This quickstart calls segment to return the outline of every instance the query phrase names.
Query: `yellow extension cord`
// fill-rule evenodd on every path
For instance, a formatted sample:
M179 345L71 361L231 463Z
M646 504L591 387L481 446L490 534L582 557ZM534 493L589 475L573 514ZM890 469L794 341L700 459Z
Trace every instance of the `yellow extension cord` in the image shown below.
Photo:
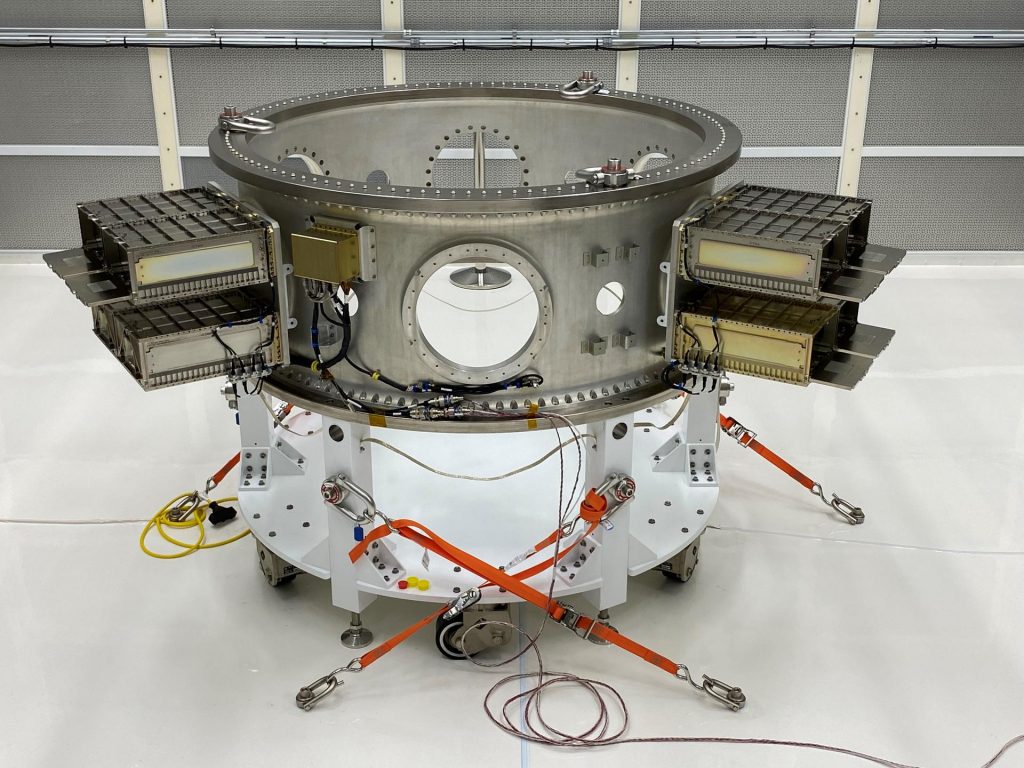
M181 494L170 501L147 522L139 538L139 545L143 552L151 557L164 560L181 558L193 554L199 550L216 548L238 541L251 533L249 529L226 539L210 542L206 542L206 529L204 522L211 503L222 504L237 501L237 497L229 497L213 500L201 500L197 493L191 492ZM165 541L179 548L181 551L170 553L160 553L147 548L146 541L150 533L154 528ZM170 534L167 529L185 530L198 527L198 538L192 542L181 541ZM176 520L171 517L172 513L185 510L183 519Z

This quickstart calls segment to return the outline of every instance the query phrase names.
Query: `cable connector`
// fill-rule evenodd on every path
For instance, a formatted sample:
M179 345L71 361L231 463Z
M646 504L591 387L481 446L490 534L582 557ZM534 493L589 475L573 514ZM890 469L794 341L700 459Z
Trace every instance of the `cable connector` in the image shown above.
M233 520L237 515L237 511L234 507L219 504L212 500L209 505L209 511L208 522L214 526L218 526Z

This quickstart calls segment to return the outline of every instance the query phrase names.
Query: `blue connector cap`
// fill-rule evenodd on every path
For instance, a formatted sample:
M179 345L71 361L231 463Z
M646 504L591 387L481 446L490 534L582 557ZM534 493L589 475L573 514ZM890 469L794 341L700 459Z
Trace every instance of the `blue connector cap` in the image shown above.
M354 540L357 542L361 542L364 538L364 530L362 526L355 526L353 530Z

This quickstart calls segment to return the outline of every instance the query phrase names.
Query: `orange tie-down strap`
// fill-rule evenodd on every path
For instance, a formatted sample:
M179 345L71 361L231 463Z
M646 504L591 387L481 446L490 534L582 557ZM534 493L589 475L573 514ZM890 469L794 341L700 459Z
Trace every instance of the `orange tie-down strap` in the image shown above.
M514 578L524 580L544 571L556 562L560 561L568 555L574 546L592 533L596 528L601 519L591 520L587 527L580 536L560 549L557 556L549 558L528 568L510 575ZM358 560L372 543L389 535L392 531L385 525L374 529L349 551L349 560L354 563ZM548 536L534 545L525 554L513 561L513 565L522 562L538 552L554 544L559 538L559 532L557 528ZM482 586L495 586L488 583ZM408 523L413 521L403 520Z
M808 490L812 490L816 484L814 480L808 477L757 440L754 434L748 430L739 422L731 417L720 414L719 419L721 428L736 439L741 446L749 448L764 458L777 468L781 470ZM729 431L738 426L739 430L735 435Z
M555 600L549 600L547 595L523 582L527 572L509 574L451 544L421 524L407 519L392 520L394 532L486 580L487 584L497 586L544 610L553 620L560 622L564 619L575 618L570 628L578 633L591 634L623 649L675 676L679 673L680 665L634 641L622 635L615 629L594 619L581 615L570 617L570 609ZM446 609L446 605L387 641L359 659L364 668L432 621ZM365 539L356 549L361 551L367 543ZM538 565L528 570L535 571Z

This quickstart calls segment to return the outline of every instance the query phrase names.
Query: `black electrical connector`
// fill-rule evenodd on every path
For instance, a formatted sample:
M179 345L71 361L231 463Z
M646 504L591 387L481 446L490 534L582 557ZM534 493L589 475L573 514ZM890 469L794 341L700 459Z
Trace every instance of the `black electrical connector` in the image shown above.
M221 505L214 501L211 501L209 507L209 514L207 519L210 524L214 526L218 526L233 520L237 515L237 510L231 506Z

